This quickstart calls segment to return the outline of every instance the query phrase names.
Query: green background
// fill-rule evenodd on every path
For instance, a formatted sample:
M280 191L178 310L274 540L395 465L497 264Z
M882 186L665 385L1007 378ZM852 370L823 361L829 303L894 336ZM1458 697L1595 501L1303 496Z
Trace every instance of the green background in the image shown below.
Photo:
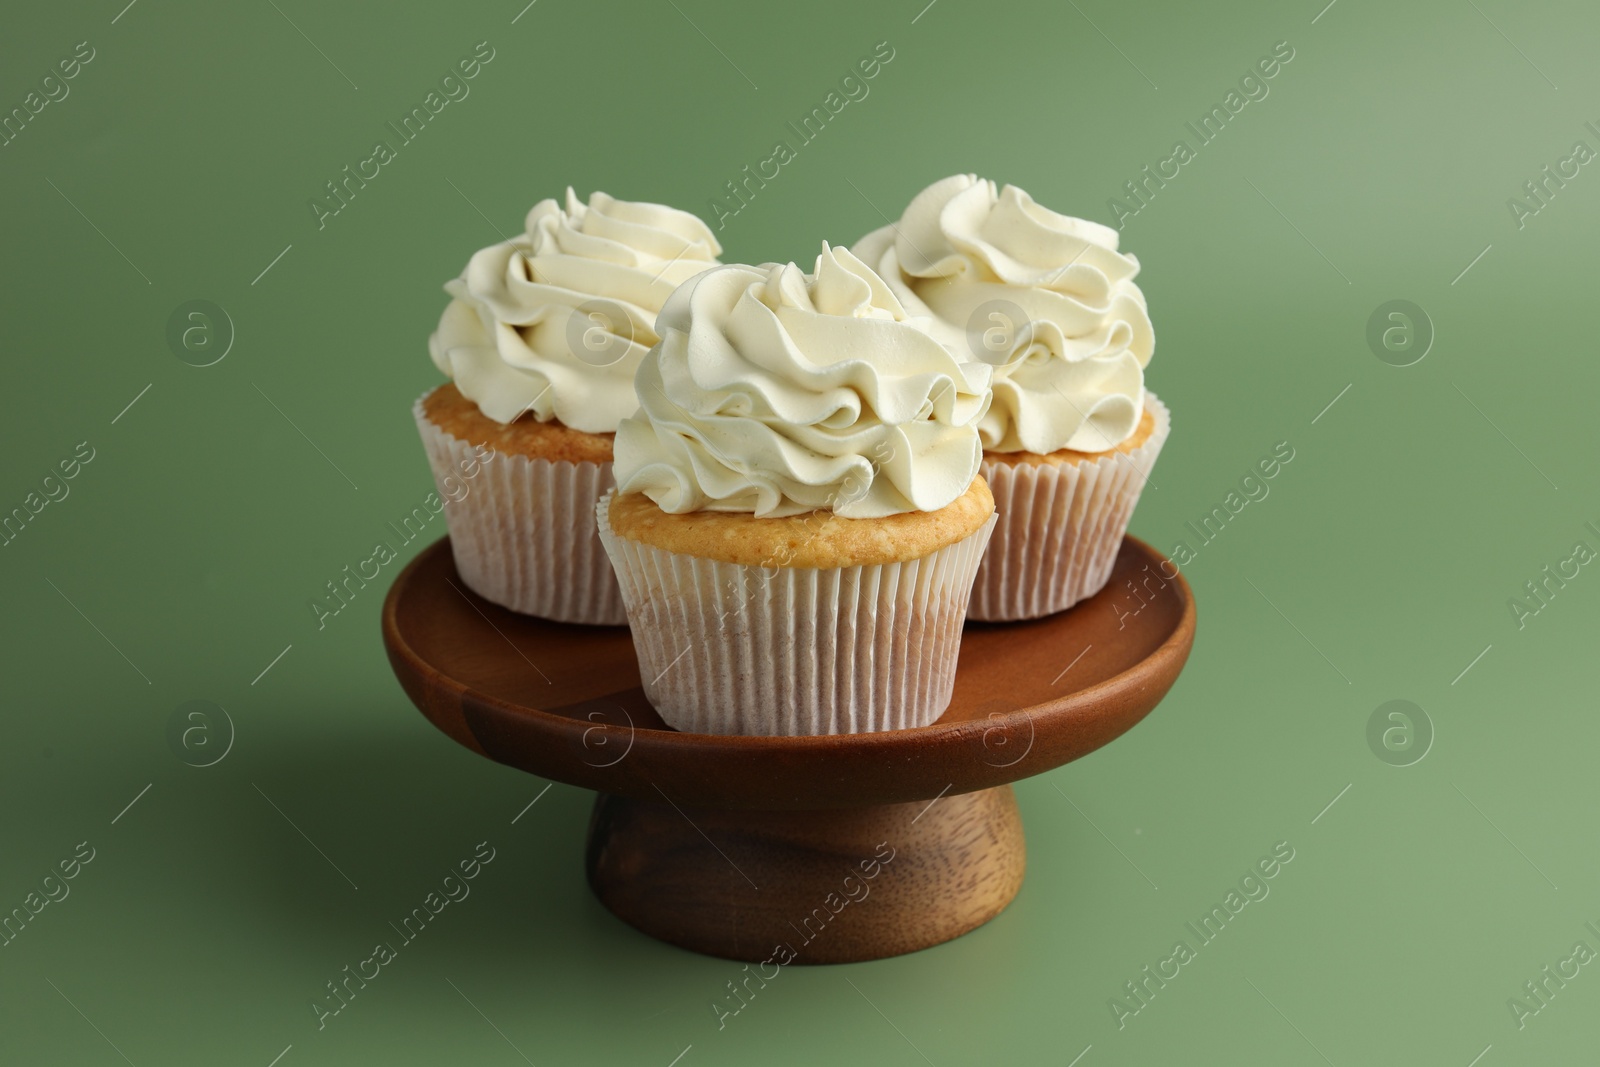
M1600 175L1587 166L1520 228L1505 203L1600 121L1594 9L1575 0L1189 4L838 2L768 6L685 0L611 7L560 0L342 5L113 1L9 8L0 21L0 108L11 109L81 40L96 56L0 155L6 369L0 509L16 507L82 441L96 457L0 554L4 614L0 909L14 908L83 840L96 858L0 955L0 1060L9 1063L570 1063L1067 1063L1499 1064L1575 1062L1594 1053L1600 966L1587 966L1520 1030L1506 1002L1600 923L1594 706L1600 568L1587 567L1520 629L1507 602L1581 540L1600 549L1592 314ZM1186 673L1146 724L1089 758L1019 785L1031 866L1020 896L995 922L955 942L907 957L849 967L791 968L720 1031L709 1007L740 967L657 944L613 919L585 890L580 853L590 794L558 783L513 825L546 784L453 745L414 711L391 676L378 639L376 586L319 632L306 603L432 489L408 406L438 379L424 350L449 276L566 184L699 210L883 40L896 57L720 234L728 261L811 260L821 240L851 243L934 179L963 170L1018 184L1055 209L1110 222L1109 201L1284 39L1294 60L1124 228L1158 332L1148 382L1172 406L1176 426L1132 529L1168 552L1280 440L1296 457L1185 569L1200 602L1200 634ZM472 890L320 1033L308 1002L484 839L498 851ZM1297 852L1270 888L1121 1030L1107 1004L1280 840ZM496 58L321 231L306 203L482 40ZM168 349L167 317L193 298L223 306L237 334L225 360L196 369ZM221 763L187 767L167 743L174 708L193 699L224 706L238 734ZM1420 304L1437 336L1421 363L1392 367L1367 347L1368 317L1394 298ZM1367 719L1394 698L1421 705L1436 735L1423 760L1396 768L1368 748Z

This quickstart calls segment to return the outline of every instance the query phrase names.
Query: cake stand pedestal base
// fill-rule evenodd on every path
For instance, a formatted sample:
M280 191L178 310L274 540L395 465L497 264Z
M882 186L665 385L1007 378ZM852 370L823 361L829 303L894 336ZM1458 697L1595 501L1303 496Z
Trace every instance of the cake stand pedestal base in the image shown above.
M1152 710L1176 680L1195 638L1196 610L1191 590L1174 565L1138 539L1127 537L1105 588L1065 613L1003 625L968 624L963 633L950 705L928 726L863 734L800 736L709 735L678 732L662 721L646 697L628 629L570 625L514 614L464 588L447 538L424 550L396 577L383 607L383 639L396 676L415 705L445 734L480 755L536 775L598 792L588 834L586 873L591 889L612 913L646 934L698 952L756 963L863 961L911 952L955 938L997 916L1017 893L1025 868L1024 832L1010 784L1058 768L1113 741Z
M590 886L609 911L648 935L700 953L756 963L835 963L871 960L912 952L958 937L997 916L1017 893L1024 875L1025 851L1021 819L1010 785L925 801L818 811L774 811L692 808L601 793L596 800L588 832L587 871Z

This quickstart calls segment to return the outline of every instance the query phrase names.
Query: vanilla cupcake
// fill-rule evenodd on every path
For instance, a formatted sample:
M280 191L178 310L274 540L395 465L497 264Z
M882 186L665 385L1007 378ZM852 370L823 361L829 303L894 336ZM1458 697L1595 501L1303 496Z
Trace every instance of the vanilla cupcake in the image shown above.
M564 209L551 198L529 211L525 233L475 253L461 277L444 286L452 298L428 344L434 364L452 380L419 399L413 409L446 511L456 565L464 583L480 595L509 609L558 621L616 625L626 621L616 579L595 534L594 501L612 485L613 440L617 424L638 407L631 380L646 352L656 343L655 316L676 286L717 263L720 246L705 223L690 213L655 204L620 201L596 191L584 205L569 188ZM469 468L476 472L469 482L458 475Z
M1170 429L1169 412L1143 385L1155 341L1143 294L1134 282L1140 264L1119 250L1116 230L1046 210L1018 188L959 174L931 185L912 200L900 221L861 238L853 252L876 270L909 313L927 317L927 330L953 351L992 366L992 403L977 425L984 449L982 472L995 496L999 522L976 581L969 615L983 621L1025 620L1063 610L1099 591L1107 581L1136 503Z
M600 537L618 572L647 696L667 723L685 731L727 734L836 734L905 728L932 723L948 705L972 581L993 524L993 500L978 472L982 450L976 426L987 405L988 367L959 359L913 323L880 278L847 251L825 247L812 275L793 265L725 266L704 273L675 292L657 320L663 339L642 363L635 383L641 410L620 424L616 440L617 489L597 506Z

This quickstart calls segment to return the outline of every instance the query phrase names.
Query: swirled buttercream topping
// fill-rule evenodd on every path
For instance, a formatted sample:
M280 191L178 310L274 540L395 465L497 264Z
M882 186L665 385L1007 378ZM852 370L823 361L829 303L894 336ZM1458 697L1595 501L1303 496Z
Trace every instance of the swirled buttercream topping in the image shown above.
M489 417L506 424L524 414L592 433L609 433L638 406L631 382L641 359L656 342L655 317L676 286L718 262L721 247L705 223L690 213L656 204L621 201L596 191L585 205L569 188L564 208L551 198L537 204L527 215L525 233L475 253L461 277L444 286L452 297L428 346L434 363Z
M982 458L976 424L986 408L989 367L960 359L913 321L880 277L846 250L825 246L811 275L792 264L732 265L707 271L675 291L658 318L662 341L642 362L635 383L640 409L617 428L615 471L621 492L642 492L669 514L708 509L777 517L824 509L851 519L941 509L968 491Z
M1046 453L1065 449L1093 452L1109 450L1135 432L1143 408L1143 369L1152 357L1154 338L1143 294L1133 280L1140 267L1135 257L1119 252L1117 230L1041 208L1025 191L968 175L956 175L931 185L912 200L899 221L861 238L853 252L877 271L910 314L930 316L930 332L957 352L993 366L992 404L978 426L986 450Z

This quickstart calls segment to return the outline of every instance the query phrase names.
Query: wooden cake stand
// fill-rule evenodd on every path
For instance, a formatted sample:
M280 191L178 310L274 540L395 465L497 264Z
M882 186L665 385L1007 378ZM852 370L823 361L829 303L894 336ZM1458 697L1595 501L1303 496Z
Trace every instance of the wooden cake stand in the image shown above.
M1009 783L1056 768L1118 738L1158 704L1183 667L1195 634L1195 605L1187 582L1150 546L1128 537L1105 590L1067 612L1031 622L965 627L951 707L932 726L884 733L799 737L747 737L680 733L665 725L645 699L628 629L563 625L513 613L471 594L457 575L447 537L427 548L395 579L382 611L383 638L394 670L409 697L435 725L457 742L502 764L599 792L588 831L587 870L590 887L611 912L647 934L700 953L770 964L860 961L907 953L957 937L998 915L1020 888L1026 860L1020 815Z

